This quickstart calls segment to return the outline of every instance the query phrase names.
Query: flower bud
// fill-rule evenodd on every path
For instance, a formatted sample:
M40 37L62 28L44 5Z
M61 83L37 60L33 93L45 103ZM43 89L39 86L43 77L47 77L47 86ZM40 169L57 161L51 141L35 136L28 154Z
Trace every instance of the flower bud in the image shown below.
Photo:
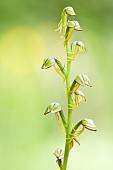
M41 68L43 69L47 69L55 65L56 63L54 57L50 56L49 58L45 59L44 58L43 64Z
M86 118L82 120L82 125L87 129L91 131L97 131L96 127L92 119L88 119Z
M49 113L52 114L54 114L61 111L62 110L60 104L55 102L52 102L47 108L44 114L45 115Z

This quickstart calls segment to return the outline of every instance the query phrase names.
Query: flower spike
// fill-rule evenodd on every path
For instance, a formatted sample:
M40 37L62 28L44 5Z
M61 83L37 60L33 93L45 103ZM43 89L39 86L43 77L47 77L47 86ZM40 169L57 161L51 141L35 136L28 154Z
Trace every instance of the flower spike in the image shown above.
M69 6L64 8L61 14L60 22L59 22L57 31L61 32L62 30L63 34L62 36L64 39L62 45L64 45L66 54L66 64L64 64L54 57L51 56L43 61L42 69L47 69L51 67L53 67L56 72L63 78L66 86L67 102L67 106L69 106L65 109L67 110L67 114L64 113L59 103L53 102L49 104L44 113L44 115L51 114L55 117L57 122L65 134L65 147L64 152L60 149L56 149L54 153L52 154L54 154L56 158L56 162L58 165L60 170L67 170L67 165L68 161L69 153L72 147L74 146L75 142L79 144L80 145L78 138L85 130L86 129L92 131L96 131L97 129L93 121L94 120L88 119L86 118L82 119L72 127L72 114L74 109L78 107L80 102L82 101L86 101L85 95L78 89L82 86L87 86L92 87L89 80L88 76L84 74L80 74L75 77L73 83L72 81L72 85L70 81L71 79L71 66L72 62L76 57L79 52L80 51L84 51L86 50L85 46L82 42L75 39L73 43L70 43L70 41L73 31L82 31L81 27L78 21L75 21L74 16L76 15L72 7Z

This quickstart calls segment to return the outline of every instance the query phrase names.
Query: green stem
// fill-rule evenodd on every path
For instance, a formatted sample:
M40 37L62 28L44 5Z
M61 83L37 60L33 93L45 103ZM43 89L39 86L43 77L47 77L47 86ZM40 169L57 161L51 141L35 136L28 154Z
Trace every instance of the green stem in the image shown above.
M64 155L63 170L66 170L67 168L67 164L69 155L70 147L70 138L71 128L71 124L72 110L68 108L68 118L67 122L66 135L65 148ZM71 103L71 97L69 93L70 89L70 73L71 61L68 60L69 45L67 41L66 45L67 59L67 72L66 83L67 93L68 107Z
M82 121L79 121L73 128L71 132L71 134L72 136L79 127L82 123Z
M67 125L66 120L66 119L62 110L59 112L59 113L63 124L66 130Z

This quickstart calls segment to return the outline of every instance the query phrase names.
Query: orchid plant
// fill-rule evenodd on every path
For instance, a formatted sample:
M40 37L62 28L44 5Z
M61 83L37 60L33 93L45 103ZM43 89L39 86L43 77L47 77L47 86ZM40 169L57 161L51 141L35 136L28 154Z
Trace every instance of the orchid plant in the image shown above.
M56 161L60 169L61 170L67 170L67 166L69 155L70 152L73 147L75 142L79 144L80 145L78 138L84 131L86 129L91 131L95 131L97 130L95 125L92 119L85 118L81 120L73 126L72 123L72 114L74 109L76 109L81 101L86 101L86 98L84 94L78 89L82 86L85 86L92 87L89 79L87 75L83 74L77 75L71 84L70 80L70 76L71 66L72 62L76 59L77 54L81 51L85 51L86 49L84 45L81 41L75 41L72 43L69 42L73 31L82 31L82 30L78 22L79 21L71 20L70 19L75 17L75 12L73 8L71 7L65 7L62 12L61 17L61 19L58 25L58 29L55 31L63 32L64 41L63 43L66 50L66 69L64 66L56 57L51 56L47 58L43 61L42 69L47 69L53 67L57 73L61 76L66 84L66 88L67 102L68 107L67 114L64 114L64 113L59 103L55 102L50 103L50 104L46 109L44 113L44 115L50 114L55 115L55 116L57 120L60 125L62 124L64 128L65 132L65 145L64 152L61 148L60 150L59 148L55 150L54 154L57 160Z

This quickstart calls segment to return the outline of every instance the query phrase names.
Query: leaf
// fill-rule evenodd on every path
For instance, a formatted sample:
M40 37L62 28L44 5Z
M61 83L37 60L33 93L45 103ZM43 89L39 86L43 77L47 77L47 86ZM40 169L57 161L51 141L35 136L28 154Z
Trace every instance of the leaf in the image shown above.
M61 62L57 59L55 57L55 61L60 70L65 77L66 77L66 73L67 74L65 69Z

